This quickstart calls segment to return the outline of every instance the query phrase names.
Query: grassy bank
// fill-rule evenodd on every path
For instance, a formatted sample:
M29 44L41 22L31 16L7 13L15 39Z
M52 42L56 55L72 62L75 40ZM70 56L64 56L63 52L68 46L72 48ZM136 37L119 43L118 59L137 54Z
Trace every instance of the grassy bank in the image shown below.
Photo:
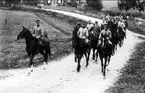
M74 26L70 24L62 19L56 19L55 17L53 18L52 16L48 17L47 15L39 13L36 13L36 15L32 13L19 11L20 12L15 11L11 11L5 10L6 11L0 10L1 14L0 15L0 54L0 69L5 69L20 68L24 68L28 67L29 61L29 59L25 50L25 42L24 40L16 41L15 39L16 35L20 32L22 28L21 26L25 26L27 28L31 31L33 31L33 28L35 24L35 20L38 19L40 19L42 24L47 32L50 40L51 45L51 49L53 53L52 60L60 58L72 52L71 41L71 35L73 27ZM43 59L42 56L38 56L40 57L36 60L35 58L34 62L35 66L38 66L43 63L42 62ZM54 28L52 24L56 24ZM5 23L5 21L7 18L7 23ZM67 24L67 27L64 27L64 25L66 26Z
M1 28L2 37L3 37L1 42L3 42L1 50L2 55L0 61L0 69L22 68L24 68L28 67L29 60L25 50L25 43L22 39L22 42L16 42L15 43L14 38L18 33L21 29L21 26L25 26L26 27L32 31L33 31L33 27L36 19L40 19L45 27L46 32L47 31L49 39L50 39L51 47L51 49L53 53L52 60L60 58L69 54L72 52L72 45L71 40L73 27L75 26L78 21L80 21L85 22L85 21L77 19L73 17L69 17L58 13L43 11L39 9L34 9L36 8L29 6L31 7L22 7L4 8L0 8L6 11L7 12L6 14L3 10L2 13L5 15L1 15L4 17L1 20L2 23L3 21ZM42 64L43 59L41 55L36 61L36 59L34 60L35 64L33 65L38 66L41 64ZM5 24L4 22L6 18L8 20L8 24ZM12 29L12 27L17 27L17 29L15 28ZM19 15L19 13L21 13L24 15ZM11 39L7 37L12 37L12 39ZM11 34L9 33L13 33L13 35ZM5 32L6 36L4 34ZM5 27L7 28L2 28Z
M141 42L143 43L138 43L140 44L136 45L135 50L136 50L131 56L131 57L127 63L127 65L121 70L121 74L118 78L115 84L107 90L106 89L106 93L145 93L145 77L144 72L145 74L145 42Z

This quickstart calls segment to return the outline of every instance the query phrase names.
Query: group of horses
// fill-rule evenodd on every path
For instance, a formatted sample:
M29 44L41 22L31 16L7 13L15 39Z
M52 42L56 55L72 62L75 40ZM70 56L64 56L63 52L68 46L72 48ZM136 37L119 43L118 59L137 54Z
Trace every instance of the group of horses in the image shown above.
M105 73L106 66L109 64L111 56L115 53L115 50L117 50L117 45L119 44L120 48L123 44L123 41L126 36L125 33L123 33L122 29L121 29L117 27L118 25L110 20L110 21L107 22L108 28L112 33L112 37L111 40L112 44L111 46L109 45L107 40L104 38L101 43L101 46L98 46L98 38L100 33L93 32L89 33L89 37L88 38L89 42L86 44L87 43L82 43L82 41L76 34L75 37L75 43L73 39L73 45L75 52L75 61L78 63L77 70L79 72L81 67L80 63L83 56L87 57L86 58L86 68L89 64L89 59L91 50L93 50L93 54L92 58L97 61L98 55L98 53L101 61L102 72L105 77L106 73L105 75L106 71ZM50 43L46 34L46 39L45 36L42 40L42 44L37 43L39 42L37 38L35 38L29 30L23 26L22 30L17 36L17 40L24 39L26 40L26 52L27 52L30 59L29 66L32 68L33 66L33 59L35 55L39 53L43 55L44 59L44 66L46 66L48 59L48 57L51 58L51 52ZM78 31L80 27L81 26L76 26L73 32ZM97 29L100 30L97 32L101 32L101 28ZM33 69L30 71L31 73L33 70ZM105 62L102 60L105 59Z
M118 28L118 23L116 22L114 22L111 20L107 22L107 26L109 30L110 30L112 34L112 38L111 39L112 45L109 44L107 39L104 37L101 41L101 46L98 46L98 42L99 38L98 38L101 31L102 30L104 30L100 27L98 30L100 31L95 32L92 28L91 33L89 30L89 38L88 36L89 42L87 44L83 43L82 44L82 39L78 36L75 34L74 38L73 45L75 57L75 62L77 62L78 63L77 68L77 72L79 72L81 67L80 63L82 58L83 58L84 55L86 59L86 68L89 64L89 60L91 49L93 52L92 59L96 61L97 61L98 57L98 55L99 55L101 62L102 72L105 77L106 75L106 67L109 65L110 61L112 55L114 55L118 45L121 47L123 44L123 42L126 37L126 32L123 31L123 29L127 30L126 29L127 25L127 21L124 23L126 23L126 27L125 28L121 29L123 28ZM76 26L74 30L75 33L77 32L80 26Z

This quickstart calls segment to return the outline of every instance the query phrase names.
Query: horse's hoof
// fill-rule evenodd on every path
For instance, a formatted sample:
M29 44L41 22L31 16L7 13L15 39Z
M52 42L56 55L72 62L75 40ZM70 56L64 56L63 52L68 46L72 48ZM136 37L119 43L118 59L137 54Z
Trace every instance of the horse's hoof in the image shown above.
M104 73L103 72L103 76L106 77L106 74Z
M109 63L107 63L106 66L109 66Z
M106 76L103 76L103 79L106 79Z
M28 77L31 73L31 70L27 75Z
M29 72L33 72L33 68L32 70Z
M80 72L80 68L77 68L77 72Z
M87 68L89 64L87 64L86 67Z
M27 75L28 77L30 75L30 71Z
M94 61L97 63L97 60Z
M44 70L46 70L45 66L43 69Z

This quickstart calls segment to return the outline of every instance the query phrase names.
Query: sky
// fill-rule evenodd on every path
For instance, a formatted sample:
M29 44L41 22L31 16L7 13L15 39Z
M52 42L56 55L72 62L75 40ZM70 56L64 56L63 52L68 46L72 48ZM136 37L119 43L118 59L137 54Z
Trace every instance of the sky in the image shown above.
M114 7L117 6L117 0L102 0L102 1L104 8Z

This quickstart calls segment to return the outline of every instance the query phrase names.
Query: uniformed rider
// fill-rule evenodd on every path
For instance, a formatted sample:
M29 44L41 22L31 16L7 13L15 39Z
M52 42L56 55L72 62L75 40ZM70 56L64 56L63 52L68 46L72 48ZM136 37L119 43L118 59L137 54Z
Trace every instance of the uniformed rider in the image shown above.
M89 35L88 30L84 22L82 25L82 27L80 27L77 33L78 37L84 41L84 43L88 43L89 42L88 37Z
M88 31L91 32L93 30L94 24L90 21L92 20L89 20L87 26Z
M35 24L34 29L33 36L37 38L39 42L39 44L42 44L41 40L44 32L43 29L43 28L40 24L40 20L36 20L36 26Z
M99 35L99 39L98 46L102 45L101 44L101 41L104 39L108 40L109 45L113 46L112 45L112 41L111 43L112 33L111 32L107 27L107 25L105 25L103 30L101 31Z
M123 20L120 20L118 23L118 27L120 30L121 28L124 33L125 31L125 22L124 24Z

